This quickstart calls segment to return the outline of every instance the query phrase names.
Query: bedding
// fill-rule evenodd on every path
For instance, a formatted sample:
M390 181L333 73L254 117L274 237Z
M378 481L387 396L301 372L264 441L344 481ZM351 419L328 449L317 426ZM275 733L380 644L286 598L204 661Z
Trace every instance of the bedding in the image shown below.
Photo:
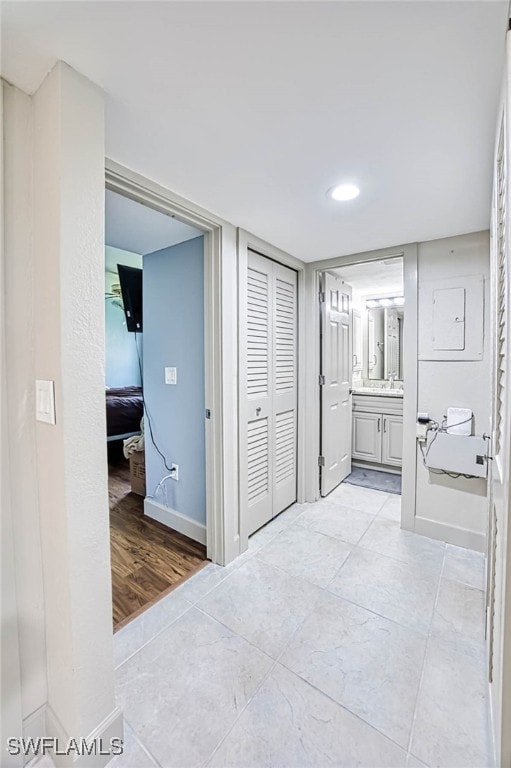
M107 437L119 436L119 438L131 433L135 433L140 432L140 424L143 414L143 399L142 388L137 386L128 386L130 387L112 388L106 390L106 405Z

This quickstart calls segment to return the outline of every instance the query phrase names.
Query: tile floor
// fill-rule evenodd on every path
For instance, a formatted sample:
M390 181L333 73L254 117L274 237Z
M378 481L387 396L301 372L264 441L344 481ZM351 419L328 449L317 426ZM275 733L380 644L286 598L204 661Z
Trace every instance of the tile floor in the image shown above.
M399 529L400 497L343 484L325 500L311 505L294 505L251 538L248 551L227 568L209 565L114 636L118 701L126 718L125 754L111 761L110 768L184 768L190 766L249 768L299 768L309 766L409 767L484 768L491 766L487 721L487 691L483 628L484 602L484 560L481 555L406 532Z

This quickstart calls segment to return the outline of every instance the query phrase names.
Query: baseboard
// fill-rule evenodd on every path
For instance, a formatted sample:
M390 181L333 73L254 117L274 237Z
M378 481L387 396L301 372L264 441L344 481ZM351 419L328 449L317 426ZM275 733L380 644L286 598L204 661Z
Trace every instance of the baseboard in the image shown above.
M207 531L206 526L182 514L151 499L146 498L144 502L144 514L168 527L173 529L197 542L206 546L207 542Z
M486 538L485 534L472 531L425 518L421 517L415 517L414 532L431 538L440 540L450 544L480 552L486 554Z
M46 704L43 704L23 720L22 727L22 733L25 740L33 739L35 740L46 735ZM32 758L31 760L30 755L24 758L24 765L32 765L41 758Z
M77 755L68 756L61 754L52 753L51 757L56 768L104 768L114 755L108 751L112 739L123 739L123 713L117 706L91 733L84 737L89 746L95 741L98 745L98 751L103 754ZM52 709L50 705L46 706L46 723L47 735L58 740L58 744L64 749L69 742L71 737L67 734L61 722ZM78 740L82 737L73 736Z

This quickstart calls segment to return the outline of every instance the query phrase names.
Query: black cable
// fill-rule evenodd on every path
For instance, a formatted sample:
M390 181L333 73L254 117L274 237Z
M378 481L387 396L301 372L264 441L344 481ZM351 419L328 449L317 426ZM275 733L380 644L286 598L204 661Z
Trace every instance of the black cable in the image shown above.
M143 372L141 358L138 343L137 332L134 332L135 342L137 353L140 376L142 391L143 406L145 414L147 418L147 422L149 429L149 433L151 441L155 449L160 456L166 469L170 473L174 472L172 468L168 466L167 461L165 456L158 446L154 438L153 430L152 426L151 419L145 398L143 382Z

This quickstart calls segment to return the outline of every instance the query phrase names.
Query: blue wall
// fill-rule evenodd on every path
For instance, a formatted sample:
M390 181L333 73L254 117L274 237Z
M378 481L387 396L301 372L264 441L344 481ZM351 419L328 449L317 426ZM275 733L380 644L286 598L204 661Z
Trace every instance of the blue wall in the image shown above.
M155 500L202 524L206 524L205 473L204 317L204 242L201 236L178 245L144 256L143 260L144 276L143 290L144 312L144 354L143 365L145 402L150 415L156 443L165 456L168 464L175 463L179 465L179 481L167 480ZM151 443L147 422L145 426L146 472L147 496L153 496L159 482L167 473L162 461ZM166 366L177 367L177 385L165 385L164 370Z
M141 384L139 365L135 343L135 334L128 332L123 309L119 307L116 300L105 299L105 382L107 387L119 387L137 385ZM142 268L142 256L137 254L111 247L106 245L105 252L105 292L109 292L113 283L119 283L117 272L117 263ZM139 350L142 355L142 336L138 335Z

